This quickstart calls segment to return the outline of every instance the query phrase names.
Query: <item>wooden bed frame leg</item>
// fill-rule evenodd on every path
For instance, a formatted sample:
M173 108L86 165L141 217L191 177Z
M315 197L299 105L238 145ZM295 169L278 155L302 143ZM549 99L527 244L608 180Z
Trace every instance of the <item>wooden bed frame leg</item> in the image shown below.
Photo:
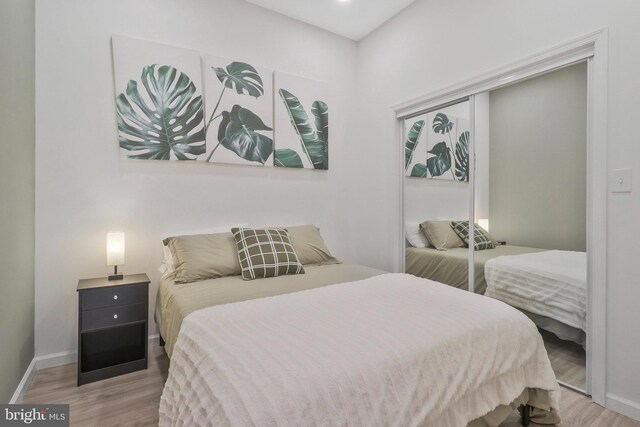
M165 346L165 342L161 335L159 335L159 345L160 347L164 347Z
M530 414L531 406L527 405L523 405L522 408L521 418L521 422L522 426L528 427L530 423Z

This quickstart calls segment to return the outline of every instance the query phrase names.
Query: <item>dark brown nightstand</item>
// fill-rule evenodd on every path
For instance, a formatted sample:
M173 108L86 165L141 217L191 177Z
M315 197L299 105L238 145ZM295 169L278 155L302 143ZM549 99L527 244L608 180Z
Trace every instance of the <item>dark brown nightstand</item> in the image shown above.
M77 289L79 296L78 337L78 361L77 382L78 386L92 382L147 368L148 362L148 289L150 281L146 274L125 275L121 280L108 281L106 277L102 278L79 280Z

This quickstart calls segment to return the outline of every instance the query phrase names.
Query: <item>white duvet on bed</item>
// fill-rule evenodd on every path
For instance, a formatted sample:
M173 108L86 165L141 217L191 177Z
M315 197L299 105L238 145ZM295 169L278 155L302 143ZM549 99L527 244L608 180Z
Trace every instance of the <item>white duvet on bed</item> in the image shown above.
M510 403L527 387L551 390L552 407L558 409L559 393L557 383L540 336L534 324L523 314L503 303L428 280L402 274L387 274L368 279L290 294L211 307L192 313L183 322L175 348L160 405L160 425L261 426L463 426L500 405Z
M487 284L485 295L498 299L518 308L554 319L570 326L586 331L587 275L587 264L586 253L554 250L535 253L496 257L485 262L485 276Z

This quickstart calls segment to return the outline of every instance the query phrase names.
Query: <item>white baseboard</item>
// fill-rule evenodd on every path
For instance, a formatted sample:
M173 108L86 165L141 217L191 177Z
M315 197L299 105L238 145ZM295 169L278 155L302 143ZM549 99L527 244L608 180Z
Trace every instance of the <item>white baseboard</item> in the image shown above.
M619 413L633 419L640 421L640 404L610 393L606 393L606 407L611 410Z
M60 366L76 362L77 360L77 353L74 351L69 351L65 352L57 353L41 356L36 356L34 359L36 363L36 370L40 370L58 366Z
M13 395L10 400L8 404L15 404L21 402L25 392L31 382L36 371L36 362L34 357L30 363L27 368Z
M77 351L66 351L52 354L34 357L30 363L15 391L9 403L11 404L20 403L26 390L31 382L36 372L36 371L53 367L65 365L77 362ZM158 334L148 336L149 341L158 339L160 334Z

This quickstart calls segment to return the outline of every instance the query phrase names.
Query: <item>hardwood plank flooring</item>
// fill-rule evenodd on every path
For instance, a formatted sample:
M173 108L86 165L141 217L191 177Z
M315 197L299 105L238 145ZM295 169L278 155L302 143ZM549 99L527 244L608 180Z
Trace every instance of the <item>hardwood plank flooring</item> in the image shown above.
M604 408L594 403L587 397L566 388L562 388L560 417L562 421L558 426L565 427L636 427L640 426L640 421L636 421L624 416ZM521 426L518 414L514 412L502 425L502 427L512 427ZM531 426L538 425L531 422Z
M70 417L72 426L150 426L158 424L158 415L159 401L168 371L169 361L163 350L156 344L149 343L149 362L148 369L76 387L76 363L42 370L37 372L23 398L23 403L70 403Z
M579 345L573 342L559 339L553 334L544 330L540 330L553 369L556 375L557 379L578 388L582 390L586 390L586 354L584 349Z
M76 388L76 364L71 364L38 371L25 394L23 403L70 403L71 426L153 426L158 424L158 415L159 401L167 375L169 364L168 358L157 344L149 344L149 369L81 386ZM594 403L587 397L563 388L560 415L562 419L561 426L582 427L640 427L639 422L603 408ZM504 423L502 427L514 427L520 425L518 416L516 412Z

